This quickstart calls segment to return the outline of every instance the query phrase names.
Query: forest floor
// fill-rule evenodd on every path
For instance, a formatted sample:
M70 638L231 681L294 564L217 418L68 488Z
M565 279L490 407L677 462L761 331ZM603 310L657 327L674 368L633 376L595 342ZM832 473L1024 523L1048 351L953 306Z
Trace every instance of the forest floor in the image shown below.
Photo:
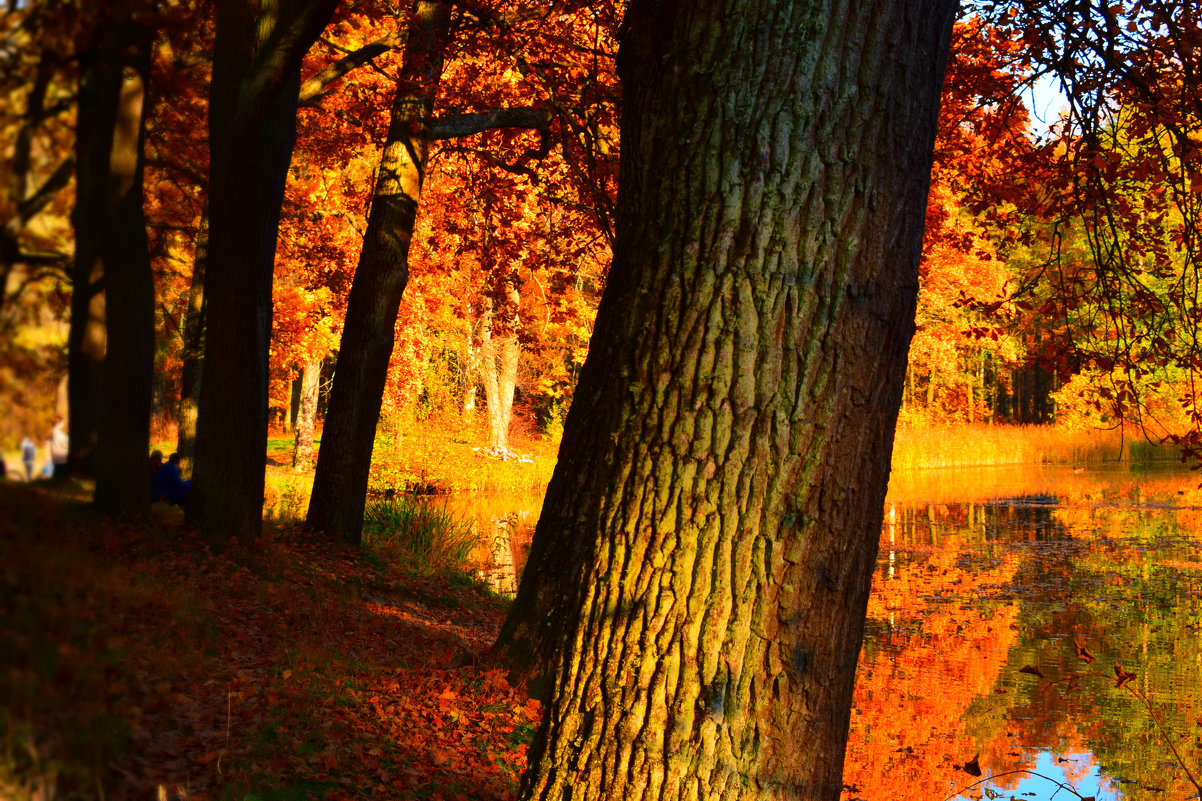
M17 801L42 798L287 800L294 799L503 799L513 797L540 706L482 661L504 616L504 603L464 577L408 575L368 551L339 546L293 527L267 527L260 548L215 554L184 523L178 509L158 505L138 522L108 520L89 508L83 488L60 482L0 483L0 707L0 797Z

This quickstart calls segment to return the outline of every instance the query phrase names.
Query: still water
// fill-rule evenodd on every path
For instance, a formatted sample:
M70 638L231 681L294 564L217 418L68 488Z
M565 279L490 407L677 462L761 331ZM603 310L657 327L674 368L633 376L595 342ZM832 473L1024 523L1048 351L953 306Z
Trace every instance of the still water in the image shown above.
M846 763L844 799L1074 799L1184 799L1198 796L1173 750L1198 779L1202 750L1202 475L1178 468L1084 470L1026 467L898 473L891 482L859 670ZM541 506L541 496L513 499L453 498L451 508L477 522L481 571L499 592L511 592ZM1116 664L1134 676L1117 688Z

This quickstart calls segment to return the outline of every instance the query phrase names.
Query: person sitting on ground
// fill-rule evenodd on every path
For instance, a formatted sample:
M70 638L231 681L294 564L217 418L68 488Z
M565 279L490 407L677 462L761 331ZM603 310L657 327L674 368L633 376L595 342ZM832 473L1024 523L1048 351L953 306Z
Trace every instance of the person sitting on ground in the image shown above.
M149 459L149 478L152 484L159 469L164 463L163 455L161 450L156 449L151 452Z
M151 489L151 501L165 500L172 504L182 506L186 504L190 486L190 481L183 481L179 470L180 454L172 453L168 458L167 462L160 467L155 474Z

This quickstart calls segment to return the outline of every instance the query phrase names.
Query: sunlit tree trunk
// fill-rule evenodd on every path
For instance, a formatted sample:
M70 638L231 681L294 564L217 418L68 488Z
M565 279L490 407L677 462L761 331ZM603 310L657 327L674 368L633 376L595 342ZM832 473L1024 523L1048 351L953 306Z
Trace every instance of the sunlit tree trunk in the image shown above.
M937 107L955 3L947 0L880 0L853 4L776 1L673 4L633 1L618 63L623 82L622 157L615 257L525 574L502 637L507 657L554 665L553 683L522 787L524 799L838 799L850 705L913 318Z
M494 315L490 310L484 318L481 351L481 373L485 390L490 433L490 449L503 454L509 450L509 433L512 417L513 401L521 350L516 330L509 330L499 337L494 334ZM519 299L517 291L510 289L508 300L515 310ZM515 311L511 328L516 329L518 319Z
M306 363L302 369L299 409L295 425L295 442L293 460L293 468L298 471L306 471L312 468L314 446L313 442L320 381L321 363Z
M232 538L251 543L261 532L268 403L268 353L272 316L271 288L280 209L294 143L300 60L325 27L337 0L281 0L259 4L243 0L224 0L217 4L217 23L209 108L210 173L209 188L209 259L206 271L204 378L201 386L193 478L187 510L187 519L221 548Z
M177 433L177 451L181 457L180 468L183 473L190 475L194 458L200 388L203 376L203 362L205 319L205 276L208 254L208 210L207 203L203 210L198 232L187 307L182 331L180 405Z
M363 246L349 297L307 519L310 526L356 544L360 540L371 457L390 357L393 349L397 314L408 276L408 254L431 142L429 123L449 32L451 3L440 0L418 0L414 4L411 26L397 83L389 129L377 174Z
M971 355L966 355L965 360L964 378L965 382L967 413L967 422L971 424L975 422L975 399L974 394L975 366Z

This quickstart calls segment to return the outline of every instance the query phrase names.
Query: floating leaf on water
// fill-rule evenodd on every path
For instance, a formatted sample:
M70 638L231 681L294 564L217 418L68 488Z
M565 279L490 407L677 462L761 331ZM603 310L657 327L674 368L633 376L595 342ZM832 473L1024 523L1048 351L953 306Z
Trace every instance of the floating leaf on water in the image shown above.
M962 770L970 775L978 777L982 775L982 770L978 762L979 754L978 754L973 757L973 759L965 763L961 768Z
M1095 656L1086 648L1084 638L1078 635L1074 635L1073 641L1077 657L1082 661L1087 663L1091 663L1095 661Z
M1045 678L1045 676L1037 666L1027 665L1021 668L1020 668L1018 672L1034 675L1040 678Z
M1116 662L1114 665L1114 670L1117 678L1115 688L1122 688L1133 679L1136 677L1136 673L1128 671L1120 664Z

